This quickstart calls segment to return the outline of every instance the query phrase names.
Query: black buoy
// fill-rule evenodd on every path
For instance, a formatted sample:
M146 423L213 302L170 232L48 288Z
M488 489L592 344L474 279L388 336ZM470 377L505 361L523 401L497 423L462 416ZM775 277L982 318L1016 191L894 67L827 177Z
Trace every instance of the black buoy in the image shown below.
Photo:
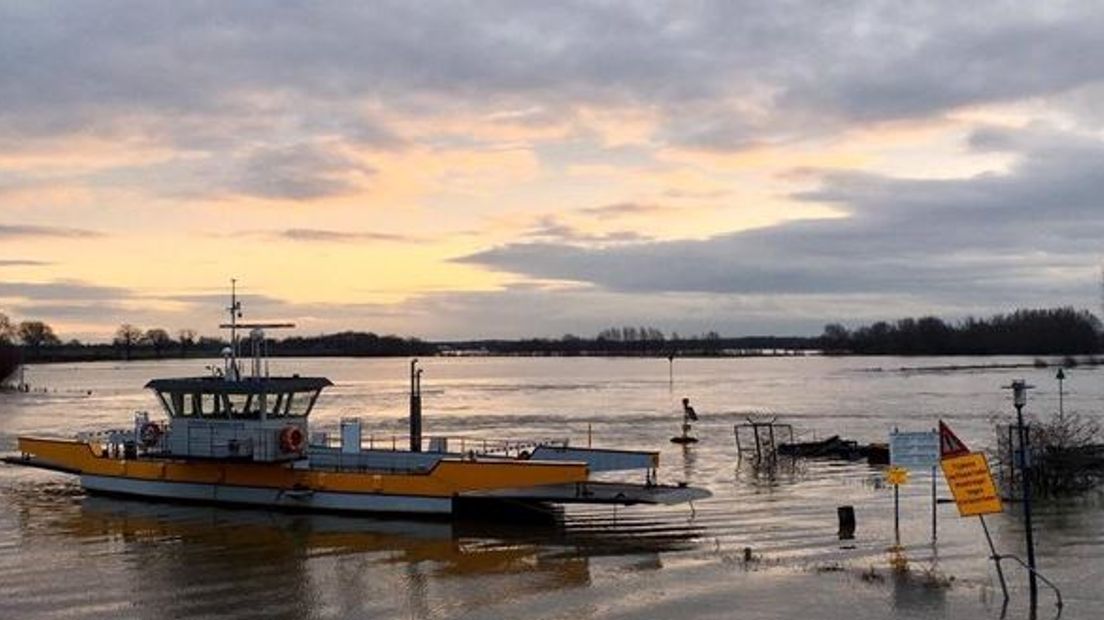
M853 506L846 505L837 507L839 526L839 530L838 534L840 540L853 540L856 527L856 520Z

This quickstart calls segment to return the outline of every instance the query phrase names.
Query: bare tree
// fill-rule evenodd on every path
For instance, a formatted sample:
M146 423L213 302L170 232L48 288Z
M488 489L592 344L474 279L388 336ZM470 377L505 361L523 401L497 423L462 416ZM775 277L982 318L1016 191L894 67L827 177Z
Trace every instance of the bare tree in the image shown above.
M130 360L132 348L140 343L143 334L142 330L133 325L124 323L120 326L116 332L114 343L118 346L123 346L126 360Z
M13 343L15 336L15 327L4 313L0 313L0 345Z
M194 344L198 333L194 330L189 328L179 329L177 333L180 350L180 357L183 358L187 356L188 349Z
M1078 412L1066 412L1054 416L1048 420L1032 419L1028 427L1028 445L1032 493L1044 497L1054 497L1075 495L1089 491L1104 482L1104 445L1100 444L1101 428L1094 418L1081 416ZM1018 445L1013 424L998 425L997 460L1007 492L1014 496L1022 492L1022 473L1017 471Z
M20 341L36 355L42 346L52 346L60 344L60 340L54 333L50 326L41 321L23 321L18 325L17 332Z
M153 328L145 332L144 340L153 346L156 358L160 358L163 350L172 344L172 339L166 330L159 328Z

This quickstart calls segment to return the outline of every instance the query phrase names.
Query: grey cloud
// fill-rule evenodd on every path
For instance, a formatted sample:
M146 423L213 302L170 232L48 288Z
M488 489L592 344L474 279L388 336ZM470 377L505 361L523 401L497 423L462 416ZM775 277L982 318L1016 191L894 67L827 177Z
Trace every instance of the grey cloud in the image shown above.
M20 316L28 320L41 320L48 323L73 320L85 322L102 321L111 321L109 325L114 326L125 322L137 325L150 325L156 322L155 317L161 316L161 313L128 308L121 304L108 301L89 303L74 299L64 303L44 301L15 304L15 310ZM61 334L64 339L72 336L66 334ZM105 328L104 339L108 338L108 333Z
M458 260L537 278L591 283L606 290L641 293L688 292L745 295L770 294L819 295L906 295L928 300L936 306L974 302L987 305L1021 304L1036 300L1048 305L1075 299L1093 303L1104 222L1104 143L1070 139L1068 148L1053 146L1063 141L1054 136L1023 138L1031 147L1009 174L983 174L969 179L917 180L854 174L828 174L821 189L795 196L804 201L833 203L850 213L846 218L799 221L697 241L654 242L601 247L545 241L509 244L467 256Z
M352 232L317 229L293 228L276 233L279 237L295 241L349 243L362 242L405 242L416 241L417 238L405 235L373 232Z
M185 142L197 132L214 141L229 135L318 137L338 133L388 148L403 142L391 129L364 116L364 104L429 117L442 111L535 110L535 117L560 118L576 105L651 105L666 116L661 138L701 148L731 149L851 121L923 117L963 105L1049 95L1099 81L1104 75L1104 12L1092 4L1007 7L1000 3L854 3L844 7L818 2L719 2L656 4L622 3L460 2L430 6L404 2L360 4L174 3L170 6L117 3L82 4L41 2L7 4L0 11L0 97L0 137L56 136L82 132L116 134L143 122Z
M596 217L600 219L614 218L627 215L649 214L667 210L670 208L657 205L636 203L630 202L624 202L613 204L582 208L578 210L579 213Z
M0 259L0 267L29 266L44 266L52 264L52 263L44 261L25 259Z
M285 319L313 320L322 317L346 316L375 317L390 317L400 312L387 305L367 303L325 304L293 302L285 299L260 293L242 292L239 287L238 299L242 304L246 318ZM155 298L189 305L189 315L199 311L216 317L224 314L229 298L229 291L183 293L159 296ZM213 319L218 323L223 319Z
M729 195L732 192L725 190L713 190L697 191L677 189L667 189L663 195L669 198L682 199L715 199Z
M346 193L356 186L346 175L372 176L375 171L354 161L322 148L306 145L296 145L288 147L272 148L266 147L255 150L243 163L240 170L227 184L227 189L242 194L278 199L307 200Z
M73 239L101 237L105 235L101 232L85 229L53 226L33 225L10 225L0 224L0 239L37 238L45 237L52 238L69 238Z
M276 146L259 146L240 152L176 159L146 167L135 167L111 172L112 183L142 186L172 197L194 198L200 197L248 196L273 200L305 201L347 194L377 173L373 168L341 153L338 144L305 142Z
M90 284L80 281L63 280L44 283L14 282L0 282L0 297L11 298L16 298L42 302L65 301L115 301L135 298L136 294L132 291L125 288Z
M723 152L744 150L757 145L767 137L778 132L778 128L772 131L764 118L758 123L754 123L745 118L741 118L740 110L736 109L729 103L710 102L699 106L688 113L672 114L665 124L660 137L665 142L701 150Z
M805 82L792 85L781 99L782 103L822 104L849 117L859 119L911 118L974 103L1019 99L1063 91L1104 78L1100 63L1104 53L1098 34L1104 23L1104 14L1086 4L1050 13L1048 7L1011 11L998 4L975 4L965 10L951 11L930 3L921 5L888 5L880 12L868 16L878 21L869 24L865 35L839 37L840 50L829 55L830 60L847 60L825 67L825 76L810 76Z
M544 216L539 219L536 225L525 232L523 236L529 238L568 243L610 244L614 243L637 242L647 240L648 237L632 231L618 231L595 234L583 232L575 227L565 223L553 216Z

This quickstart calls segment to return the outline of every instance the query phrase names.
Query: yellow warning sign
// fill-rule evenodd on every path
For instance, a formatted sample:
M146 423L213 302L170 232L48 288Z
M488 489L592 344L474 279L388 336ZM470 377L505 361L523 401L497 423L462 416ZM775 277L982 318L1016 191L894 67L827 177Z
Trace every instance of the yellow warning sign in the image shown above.
M901 485L906 483L908 479L908 470L902 467L890 467L886 473L886 480L889 484L896 485Z
M963 455L941 459L941 467L956 502L961 516L973 516L1003 512L1002 504L984 454L980 453L970 453Z

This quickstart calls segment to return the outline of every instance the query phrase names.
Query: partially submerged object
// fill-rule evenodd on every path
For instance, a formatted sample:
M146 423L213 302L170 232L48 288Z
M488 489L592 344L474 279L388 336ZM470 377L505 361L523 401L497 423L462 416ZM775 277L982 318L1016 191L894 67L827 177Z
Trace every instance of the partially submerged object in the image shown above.
M794 433L792 425L778 422L776 417L762 418L749 415L744 423L734 425L734 432L739 458L743 459L746 451L756 462L773 460L780 453L777 439L783 436L788 436L792 444Z
M461 438L429 437L427 451L421 435L420 372L411 364L411 442L408 450L372 445L364 449L361 421L354 418L342 420L337 442L325 433L312 432L308 419L323 390L333 384L323 377L269 377L264 330L285 324L239 324L240 304L234 296L230 308L231 345L225 353L224 366L209 376L152 380L146 385L155 395L168 420L154 420L145 412L136 413L132 428L80 434L76 439L18 438L19 455L4 458L5 462L79 475L82 488L95 493L308 510L450 515L497 500L537 508L569 503L644 504L675 504L711 496L708 491L683 485L661 485L656 482L657 452L577 448L565 442L490 442ZM250 328L251 370L247 377L239 364L237 329ZM644 483L595 481L591 473L643 470Z
M734 425L734 432L738 454L741 459L748 458L754 463L773 462L779 457L802 458L818 458L848 460L866 459L870 464L889 464L889 445L876 443L861 445L856 441L844 439L837 434L821 441L799 442L794 441L794 429L791 424L778 422L777 417L747 416L746 422ZM788 437L788 442L779 441L784 437Z
M834 435L826 439L820 441L778 444L777 453L786 456L808 458L823 458L845 460L866 460L871 464L889 464L889 453L888 444L873 443L869 444L860 444L856 441L843 439L838 435Z

